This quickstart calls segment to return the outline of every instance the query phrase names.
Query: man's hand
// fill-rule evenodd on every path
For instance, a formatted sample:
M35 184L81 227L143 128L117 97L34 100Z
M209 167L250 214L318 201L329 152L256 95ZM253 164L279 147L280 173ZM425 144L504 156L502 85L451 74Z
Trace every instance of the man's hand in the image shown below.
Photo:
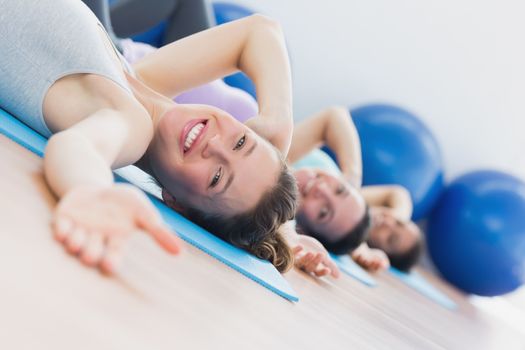
M304 235L298 234L295 240L295 244L292 246L295 258L295 266L308 273L313 274L318 277L329 275L335 278L340 277L340 272L337 266L321 243L314 238Z

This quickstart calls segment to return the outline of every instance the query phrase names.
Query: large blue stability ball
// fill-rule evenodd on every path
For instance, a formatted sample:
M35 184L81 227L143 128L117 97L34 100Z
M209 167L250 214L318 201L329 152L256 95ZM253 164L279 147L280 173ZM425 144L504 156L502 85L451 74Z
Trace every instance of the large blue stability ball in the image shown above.
M153 27L149 29L144 32L133 35L131 38L133 41L142 42L151 45L155 47L161 47L164 40L165 33L167 28L168 23L167 19L159 23Z
M239 5L225 2L217 2L212 4L215 15L215 19L218 25L239 19L254 14L252 10ZM239 88L247 92L255 98L256 98L255 86L249 77L243 73L240 72L224 78L225 83L231 86Z
M525 183L516 177L497 171L475 171L460 177L451 183L444 191L429 219L427 234L427 242L430 255L435 265L445 279L466 292L484 296L500 295L514 290L525 282Z
M252 15L254 12L249 9L239 5L226 2L213 2L213 9L215 14L215 18L218 25L239 19L245 17Z
M435 204L443 187L443 180L442 161L439 147L433 135L420 119L404 109L389 105L367 105L350 111L360 137L363 163L363 185L396 184L404 186L410 193L414 206L412 219L417 220L426 216Z

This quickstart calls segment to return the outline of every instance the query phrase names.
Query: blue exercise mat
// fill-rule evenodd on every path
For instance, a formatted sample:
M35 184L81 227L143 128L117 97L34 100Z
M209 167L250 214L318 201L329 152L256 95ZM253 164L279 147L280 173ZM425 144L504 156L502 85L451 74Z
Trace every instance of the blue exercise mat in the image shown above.
M131 183L146 191L167 224L178 233L181 238L215 258L277 294L289 300L297 302L299 299L296 293L272 264L267 261L259 259L243 250L223 241L164 205L158 198L159 192L158 188L153 185L148 175L137 168L131 166L116 170L117 180ZM0 108L0 133L6 136L41 157L43 156L47 140L42 136L5 111Z
M331 254L332 259L335 261L341 271L356 279L369 287L373 287L377 286L377 283L373 277L371 277L369 273L361 267L355 262L347 255L341 255L339 256Z
M440 305L450 310L454 310L457 308L457 304L431 284L422 276L416 272L413 271L409 273L406 273L392 267L390 267L389 272L396 277L409 286L428 298L434 301Z

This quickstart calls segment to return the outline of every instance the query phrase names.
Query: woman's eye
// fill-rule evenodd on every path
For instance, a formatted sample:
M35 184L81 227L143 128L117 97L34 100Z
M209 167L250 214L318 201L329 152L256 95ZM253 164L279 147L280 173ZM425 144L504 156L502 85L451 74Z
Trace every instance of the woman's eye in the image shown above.
M234 148L234 150L238 150L242 148L244 145L246 141L246 136L242 136L237 143Z
M337 194L335 195L339 195L342 194L345 190L345 186L342 184L340 184L337 188L335 193Z
M222 168L219 168L219 169L215 174L213 177L211 182L209 186L211 188L215 187L219 181L221 177L222 172Z
M320 211L318 215L318 219L321 220L325 218L328 214L328 209L325 207L323 207Z

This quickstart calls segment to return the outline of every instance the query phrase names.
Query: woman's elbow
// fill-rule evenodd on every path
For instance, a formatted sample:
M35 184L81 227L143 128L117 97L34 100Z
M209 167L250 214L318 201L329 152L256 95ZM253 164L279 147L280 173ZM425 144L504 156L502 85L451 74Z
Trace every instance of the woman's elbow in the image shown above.
M254 14L250 16L249 15L248 19L252 24L254 26L267 29L270 28L282 32L282 28L279 22L267 16L260 14Z
M410 199L410 192L404 187L400 185L390 185L390 189L392 193L399 197L406 198Z
M353 122L350 116L348 109L342 106L335 105L327 108L323 111L325 112L320 115L324 118L324 123L326 128L333 128L345 130L344 128L353 127Z
M331 115L348 117L351 115L350 114L347 108L343 106L338 105L334 105L327 108L326 111L328 113Z

